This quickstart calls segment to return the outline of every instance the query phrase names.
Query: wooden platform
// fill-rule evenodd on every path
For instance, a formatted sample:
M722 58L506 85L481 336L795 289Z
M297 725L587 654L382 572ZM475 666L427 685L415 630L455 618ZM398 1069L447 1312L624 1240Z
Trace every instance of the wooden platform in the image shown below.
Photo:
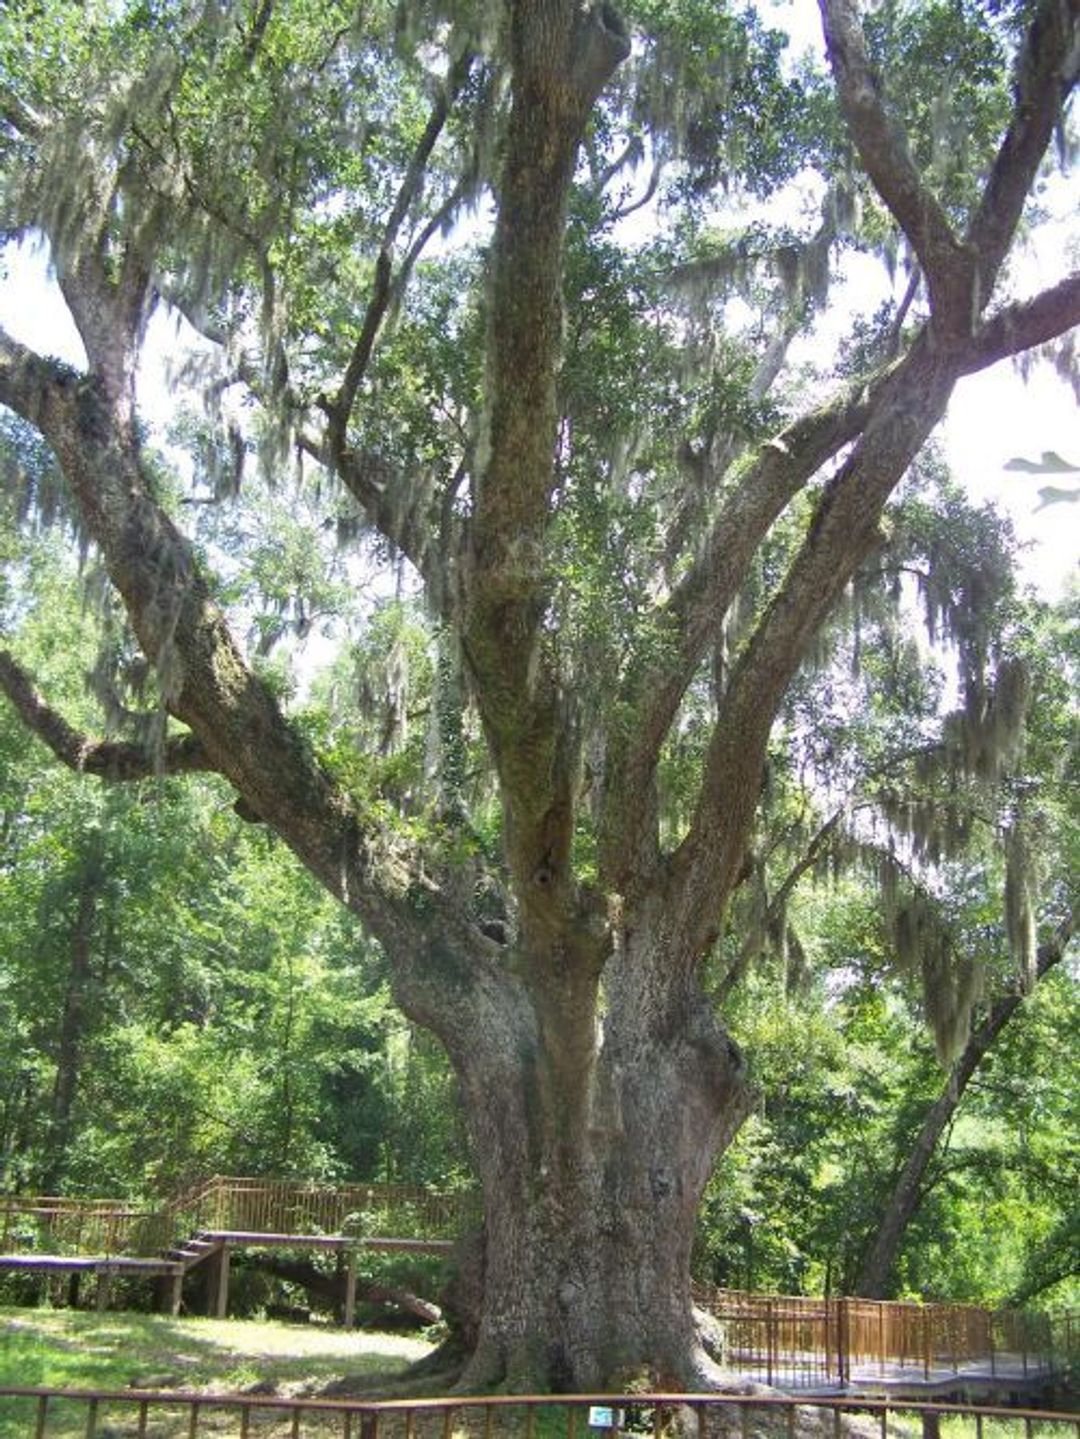
M127 1273L158 1277L171 1275L183 1267L179 1262L163 1258L145 1258L130 1256L65 1256L21 1254L0 1256L0 1271L62 1272Z
M212 1259L216 1265L210 1301L210 1312L219 1319L227 1316L231 1257L232 1249L251 1248L311 1249L341 1253L347 1257L344 1326L350 1329L354 1323L358 1256L363 1251L423 1254L444 1254L452 1248L451 1240L329 1234L307 1234L218 1229L201 1231L189 1243L193 1248L182 1247L172 1252L175 1257L146 1257L111 1255L49 1255L36 1253L0 1255L0 1272L28 1272L46 1274L93 1274L97 1280L96 1306L100 1311L108 1308L113 1278L120 1276L171 1279L168 1304L171 1314L179 1313L184 1275L196 1264Z
M0 1270L97 1276L99 1305L106 1305L116 1275L163 1280L167 1307L178 1313L185 1276L206 1263L209 1313L227 1313L232 1250L288 1249L336 1253L346 1284L346 1322L353 1323L358 1262L364 1251L417 1255L446 1253L452 1240L477 1218L477 1195L379 1183L321 1185L292 1181L216 1176L156 1205L80 1197L0 1195L0 1250L22 1250L0 1256ZM802 1395L937 1395L954 1392L1025 1392L1064 1372L1080 1347L1080 1329L1075 1318L953 1304L744 1293L708 1285L694 1285L693 1302L713 1315L722 1329L729 1373Z
M1052 1364L1036 1357L1017 1354L1000 1354L992 1361L965 1360L955 1367L936 1363L928 1369L891 1363L856 1364L843 1383L800 1383L780 1382L777 1386L786 1392L811 1397L851 1397L885 1399L905 1397L929 1399L960 1393L970 1398L1042 1390L1055 1379L1057 1371Z
M304 1235L250 1231L210 1229L203 1232L206 1238L236 1247L250 1247L311 1248L331 1250L369 1250L388 1252L437 1254L449 1252L453 1246L450 1240L347 1235Z
M184 1269L180 1262L158 1257L18 1254L0 1256L0 1271L79 1275L92 1273L96 1279L95 1308L100 1311L107 1310L110 1302L112 1282L118 1275L151 1278L170 1278L175 1293L182 1281Z
M358 1255L365 1250L387 1252L436 1254L448 1252L452 1247L451 1241L376 1236L296 1234L250 1230L214 1230L201 1231L200 1239L213 1243L217 1251L216 1285L213 1300L213 1312L222 1319L227 1313L231 1250L238 1248L303 1248L336 1251L346 1256L346 1280L343 1321L346 1328L352 1328L355 1317L355 1309Z
M1053 1386L1063 1369L1053 1356L1003 1351L985 1357L959 1356L953 1360L941 1355L922 1362L822 1354L816 1350L773 1351L768 1357L734 1348L727 1353L723 1368L741 1381L764 1383L771 1389L805 1398L862 1398L884 1400L904 1398L932 1401L960 1395L965 1398L1036 1395Z

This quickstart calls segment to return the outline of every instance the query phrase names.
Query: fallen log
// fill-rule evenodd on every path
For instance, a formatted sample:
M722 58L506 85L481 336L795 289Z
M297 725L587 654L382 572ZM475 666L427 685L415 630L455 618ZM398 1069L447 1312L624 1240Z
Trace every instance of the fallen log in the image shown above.
M276 1255L261 1255L246 1260L245 1266L255 1267L275 1277L298 1285L306 1291L310 1301L321 1301L322 1307L332 1307L340 1310L344 1308L346 1279L343 1271L324 1271L309 1261L291 1259ZM441 1321L442 1311L438 1305L400 1286L357 1279L356 1301L390 1307L426 1326Z

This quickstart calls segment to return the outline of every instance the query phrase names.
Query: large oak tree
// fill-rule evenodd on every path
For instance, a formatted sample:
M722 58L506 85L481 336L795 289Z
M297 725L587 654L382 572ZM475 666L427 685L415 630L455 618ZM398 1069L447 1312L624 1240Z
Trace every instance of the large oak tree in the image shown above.
M731 896L744 873L773 724L788 688L848 584L882 542L882 513L965 375L1058 338L1080 319L1080 276L1019 299L1006 288L1008 260L1076 79L1080 42L1077 0L895 5L861 19L855 0L820 0L829 72L784 65L781 42L749 7L542 0L503 3L50 3L0 19L3 223L9 236L43 236L86 356L75 369L0 334L0 401L40 434L62 473L76 528L101 559L154 674L167 722L134 739L78 733L5 650L0 681L22 718L68 763L119 782L163 772L216 770L234 785L242 813L271 827L385 947L399 1005L444 1043L459 1081L485 1204L483 1303L466 1385L588 1387L645 1366L672 1383L707 1380L690 1304L688 1259L705 1179L749 1107L745 1066L701 980ZM376 765L349 767L286 707L227 622L227 588L209 572L221 546L191 543L137 410L140 353L151 313L172 308L218 353L207 396L246 394L242 416L196 445L195 487L237 488L256 434L264 473L294 467L336 478L376 554L404 557L441 629L437 784L424 811ZM784 387L787 348L824 305L834 262L857 245L903 255L905 296L846 346L826 394L821 371L797 408ZM710 729L677 826L664 815L659 791L688 696L709 687ZM469 716L475 715L501 807L496 841L470 816ZM812 234L790 218L771 230L766 198L814 179L826 198ZM491 235L470 248L459 221L491 196ZM754 200L737 235L716 230L723 202ZM741 325L736 290L753 300L755 324ZM343 514L327 477L326 524ZM625 229L637 205L646 239Z

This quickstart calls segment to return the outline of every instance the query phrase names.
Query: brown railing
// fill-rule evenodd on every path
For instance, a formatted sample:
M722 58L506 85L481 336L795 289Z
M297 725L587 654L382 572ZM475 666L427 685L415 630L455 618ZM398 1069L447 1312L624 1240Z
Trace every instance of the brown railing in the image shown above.
M694 1300L720 1322L725 1365L741 1372L760 1373L767 1383L828 1387L904 1378L907 1374L933 1383L963 1372L990 1380L1010 1378L1021 1381L1060 1371L1075 1359L1080 1335L1075 1316L980 1308L971 1306L751 1294L696 1286Z
M118 1200L68 1198L56 1196L0 1196L0 1253L40 1252L60 1255L75 1254L112 1254L153 1252L144 1246L154 1236L156 1215L153 1209Z
M460 1232L477 1201L467 1192L445 1194L417 1187L372 1183L329 1187L282 1181L218 1176L156 1207L109 1199L44 1197L11 1195L0 1196L0 1254L156 1254L202 1230L237 1231L283 1234L356 1234L358 1239L377 1233L402 1238L450 1238Z
M418 1187L375 1183L320 1186L245 1178L218 1178L204 1200L210 1221L199 1223L198 1228L272 1233L386 1235L404 1238L451 1238L460 1233L469 1214L476 1211L476 1197L468 1192L442 1193Z
M1080 1439L1080 1416L1053 1410L1013 1409L889 1401L795 1400L786 1397L648 1393L630 1395L518 1396L366 1402L206 1394L0 1387L0 1414L22 1424L17 1433L38 1436L78 1432L90 1439L118 1432L196 1438L202 1432L279 1435L335 1434L347 1439L497 1439L586 1439L617 1439L620 1434L664 1436L696 1434L698 1439L720 1436L799 1435L893 1439L937 1436L943 1419L952 1420L951 1431L983 1439L985 1426L992 1423L994 1439Z
M761 1295L699 1287L694 1298L719 1321L726 1367L759 1376L771 1384L828 1389L908 1378L934 1383L964 1372L992 1381L1032 1379L1060 1371L1076 1357L1078 1330L1073 1318L963 1306ZM110 1200L0 1196L0 1253L16 1255L155 1255L202 1232L284 1236L336 1235L428 1240L454 1236L476 1213L475 1193L441 1193L402 1185L356 1184L333 1187L282 1181L217 1176L155 1208Z

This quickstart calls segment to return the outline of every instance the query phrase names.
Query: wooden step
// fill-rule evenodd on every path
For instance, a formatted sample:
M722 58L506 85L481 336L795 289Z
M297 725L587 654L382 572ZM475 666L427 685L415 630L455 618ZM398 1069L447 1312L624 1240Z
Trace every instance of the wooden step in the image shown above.
M188 1270L221 1248L221 1241L200 1234L195 1236L182 1245L172 1248L167 1252L170 1258L182 1264Z

